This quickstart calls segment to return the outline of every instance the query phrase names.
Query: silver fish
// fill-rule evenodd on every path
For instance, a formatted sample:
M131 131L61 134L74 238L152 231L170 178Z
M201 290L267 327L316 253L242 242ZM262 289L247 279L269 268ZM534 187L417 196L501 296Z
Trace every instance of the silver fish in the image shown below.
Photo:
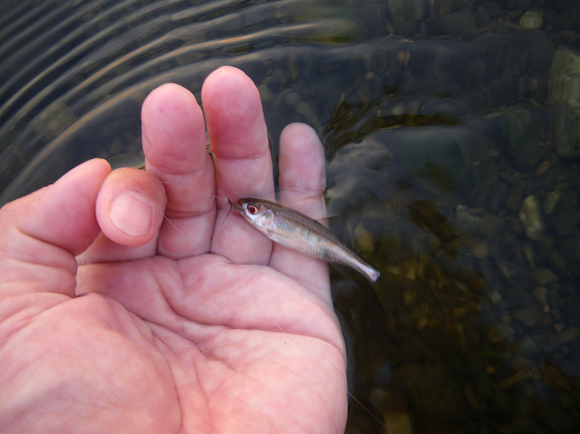
M380 273L366 262L351 249L343 243L322 224L296 211L276 203L262 199L244 198L239 200L237 204L228 199L231 206L240 212L245 219L255 228L264 234L271 240L286 247L319 259L346 265L358 271L374 283L379 278Z

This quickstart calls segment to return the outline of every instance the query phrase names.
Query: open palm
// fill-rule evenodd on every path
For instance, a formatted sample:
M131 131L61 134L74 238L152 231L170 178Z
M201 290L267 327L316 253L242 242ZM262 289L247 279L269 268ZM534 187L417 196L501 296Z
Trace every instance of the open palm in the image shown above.
M207 154L204 115L192 94L177 85L164 85L152 92L143 104L142 117L146 170L124 169L112 170L104 160L92 160L72 170L55 184L5 206L0 213L0 432L167 433L342 433L346 418L346 397L344 344L331 304L327 264L272 244L215 196L234 199L250 196L272 199L274 195L271 160L261 104L256 86L240 71L226 66L212 73L203 85L202 98L214 163ZM280 202L316 218L323 217L324 155L315 133L306 125L294 124L285 129L280 140Z

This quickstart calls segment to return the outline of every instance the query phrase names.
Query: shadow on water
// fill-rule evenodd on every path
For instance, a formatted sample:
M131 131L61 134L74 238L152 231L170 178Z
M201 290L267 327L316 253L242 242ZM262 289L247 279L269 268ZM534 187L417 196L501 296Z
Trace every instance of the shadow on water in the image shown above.
M580 171L578 167L580 100L576 89L580 82L579 2L454 1L404 0L365 1L86 1L0 2L0 204L54 181L71 167L92 157L106 157L114 166L141 165L139 107L149 91L168 80L184 85L198 96L203 79L216 67L227 63L242 68L260 87L275 160L280 130L291 121L307 122L318 131L326 147L328 187L326 195L332 230L383 272L375 292L359 275L333 276L333 294L349 346L351 392L367 408L351 403L347 433L377 433L385 430L369 413L384 421L392 433L573 433L580 424Z

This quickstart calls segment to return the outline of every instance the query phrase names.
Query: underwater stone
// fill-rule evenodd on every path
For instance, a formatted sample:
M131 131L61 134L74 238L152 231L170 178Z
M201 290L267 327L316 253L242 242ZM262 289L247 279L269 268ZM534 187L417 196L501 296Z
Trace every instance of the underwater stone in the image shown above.
M558 276L551 271L550 269L546 268L541 268L537 270L536 270L535 274L536 280L539 285L547 285L551 283L555 282L558 280Z
M542 287L538 287L534 288L533 293L536 300L543 308L544 313L549 311L548 291L546 287L540 286Z
M392 156L391 152L385 147L380 138L375 135L366 138L362 142L345 146L337 152L332 160L328 163L327 170L328 189L325 194L329 199L327 207L330 215L338 215L363 203L376 198L387 200L390 193L388 186L388 170Z
M545 214L547 215L551 214L554 209L557 205L562 197L562 191L558 190L554 190L549 194L544 203L543 208Z
M536 164L541 157L541 149L538 137L538 124L533 112L530 108L517 106L506 109L499 118L499 125L501 133L506 149L520 167L529 166L531 163ZM526 161L526 153L532 153L531 161Z
M458 204L456 208L456 223L460 228L465 230L471 233L475 232L479 227L481 223L481 217L472 214L466 206Z
M564 344L576 341L580 335L580 327L574 326L573 326L563 330L562 331L558 336L558 341L562 344Z
M580 103L580 55L567 48L559 48L554 54L548 80L548 101L559 102L569 104L575 104Z
M520 220L522 223L527 236L531 239L537 241L542 237L545 228L541 213L540 207L538 201L535 196L531 195L524 200L520 209L519 216Z
M542 317L542 313L537 309L533 307L522 309L513 314L513 317L522 323L529 327L533 327L541 321Z
M395 33L401 35L410 35L414 33L417 27L417 21L423 20L426 12L426 8L424 8L421 0L417 0L410 2L406 0L390 0L388 5Z
M371 254L374 250L374 242L370 232L360 221L355 227L352 232L353 237L357 248L361 253Z
M549 161L543 161L543 162L539 164L534 173L534 176L540 176L549 170L550 170L552 165L551 164Z
M407 412L393 410L392 408L388 408L384 411L385 419L385 423L387 428L387 432L393 433L408 434L413 434L413 423L411 420L411 418ZM387 407L392 407L391 401L387 401Z
M526 29L538 29L542 27L543 21L543 16L542 12L536 11L527 11L521 18L519 24L521 28Z
M481 413L485 413L488 409L486 405L486 401L478 396L473 389L472 384L466 384L463 389L463 395L467 403L471 408L477 412Z
M561 105L554 109L554 120L553 141L558 157L577 157L580 153L580 106L565 105ZM579 83L579 91L580 89L580 81Z

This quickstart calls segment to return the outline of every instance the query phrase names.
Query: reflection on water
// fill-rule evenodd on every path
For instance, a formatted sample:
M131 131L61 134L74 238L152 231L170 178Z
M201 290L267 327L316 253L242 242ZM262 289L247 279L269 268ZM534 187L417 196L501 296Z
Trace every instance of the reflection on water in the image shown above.
M71 167L93 156L107 157L114 165L140 165L140 105L149 91L163 82L178 82L198 94L203 79L218 66L229 63L245 70L260 87L275 157L279 132L288 123L301 120L313 126L322 136L328 156L328 205L332 229L383 271L376 293L358 275L333 276L335 304L343 319L350 344L351 391L364 406L352 402L347 433L383 432L370 411L395 433L475 432L569 433L580 425L580 170L578 166L580 105L579 3L574 1L453 1L449 0L289 1L129 1L25 2L0 4L0 203L53 181Z

